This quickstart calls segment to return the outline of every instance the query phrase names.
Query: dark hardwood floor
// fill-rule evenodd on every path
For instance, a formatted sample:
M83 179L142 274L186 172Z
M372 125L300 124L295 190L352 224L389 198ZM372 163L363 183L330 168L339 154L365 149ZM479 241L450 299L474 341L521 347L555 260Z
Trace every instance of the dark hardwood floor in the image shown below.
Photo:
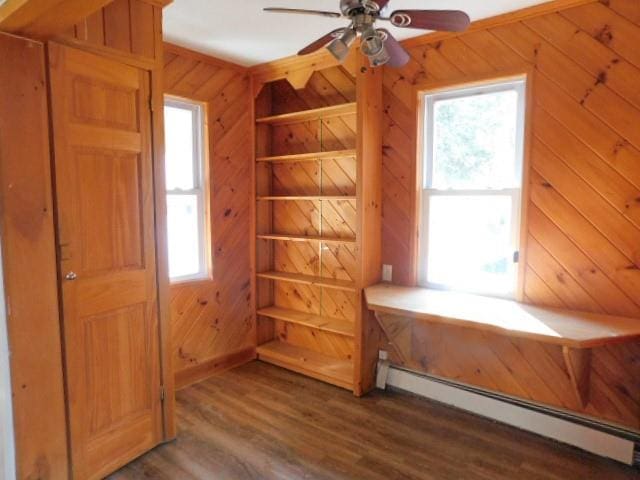
M204 479L208 480L279 479L451 479L522 480L526 479L593 480L640 479L639 471L512 428L422 399L395 392L376 392L358 400L348 392L260 362L254 362L178 392L178 440L157 448L113 475L112 480L151 478L156 479Z

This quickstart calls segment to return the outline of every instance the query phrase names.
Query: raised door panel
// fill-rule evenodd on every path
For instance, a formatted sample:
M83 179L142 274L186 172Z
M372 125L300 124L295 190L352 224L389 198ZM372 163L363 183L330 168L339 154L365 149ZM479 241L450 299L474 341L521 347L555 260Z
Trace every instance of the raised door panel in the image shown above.
M150 143L149 78L146 72L77 50L52 44L50 48L50 58L60 262L65 340L65 351L73 473L75 478L100 478L158 444L162 438L156 269L155 264L152 162Z
M143 254L144 250L141 221L143 216L140 200L140 159L138 154L125 152L111 152L106 151L78 151L75 157L76 169L81 180L78 185L77 200L79 209L81 229L80 247L81 263L79 270L85 274L95 274L127 268L144 268ZM99 205L101 215L95 214Z

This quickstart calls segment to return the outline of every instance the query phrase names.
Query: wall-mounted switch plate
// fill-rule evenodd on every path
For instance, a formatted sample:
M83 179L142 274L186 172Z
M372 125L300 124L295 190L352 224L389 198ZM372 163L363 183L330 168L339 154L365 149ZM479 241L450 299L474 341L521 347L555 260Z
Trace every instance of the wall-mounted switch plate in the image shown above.
M392 265L390 265L384 264L382 268L382 280L386 282L391 282L392 280Z

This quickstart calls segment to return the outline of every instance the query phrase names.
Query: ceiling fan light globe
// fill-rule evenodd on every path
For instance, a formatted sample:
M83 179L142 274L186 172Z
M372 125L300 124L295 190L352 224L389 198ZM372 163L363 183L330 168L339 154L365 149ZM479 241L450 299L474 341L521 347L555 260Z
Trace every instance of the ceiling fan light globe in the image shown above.
M381 37L378 33L374 28L369 28L362 33L362 39L361 48L363 53L369 57L377 55L384 49L384 43Z
M335 58L341 62L346 58L349 52L349 47L340 39L335 39L326 47L329 51Z
M377 53L372 55L368 55L369 60L372 67L378 67L383 65L389 62L391 58L391 56L384 44L381 49Z
M327 47L334 57L340 61L344 60L348 54L351 46L357 37L357 33L352 29L348 28L337 38L332 41Z

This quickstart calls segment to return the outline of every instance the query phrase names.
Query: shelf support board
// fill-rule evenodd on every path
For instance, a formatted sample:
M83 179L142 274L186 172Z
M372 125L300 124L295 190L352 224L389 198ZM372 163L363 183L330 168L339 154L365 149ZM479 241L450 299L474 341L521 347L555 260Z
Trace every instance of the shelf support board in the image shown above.
M585 408L589 402L589 392L592 349L579 349L563 346L562 350L565 363L577 401L582 408Z

